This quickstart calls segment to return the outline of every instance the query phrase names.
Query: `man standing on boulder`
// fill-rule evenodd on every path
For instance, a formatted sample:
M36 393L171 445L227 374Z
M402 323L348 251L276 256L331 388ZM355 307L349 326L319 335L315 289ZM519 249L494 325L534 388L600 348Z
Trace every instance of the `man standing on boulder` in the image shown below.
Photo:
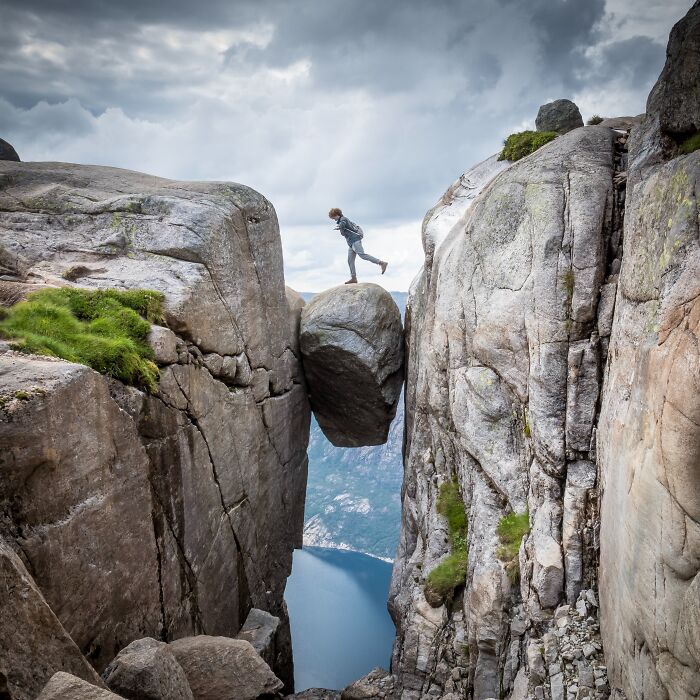
M351 277L345 284L350 284L357 283L357 279L355 263L356 256L380 266L383 275L389 263L380 260L364 252L362 244L363 232L360 226L350 221L347 217L343 216L341 209L337 208L332 208L329 212L329 218L335 220L337 224L336 230L340 231L341 235L345 237L349 248L348 253L348 264L350 269Z

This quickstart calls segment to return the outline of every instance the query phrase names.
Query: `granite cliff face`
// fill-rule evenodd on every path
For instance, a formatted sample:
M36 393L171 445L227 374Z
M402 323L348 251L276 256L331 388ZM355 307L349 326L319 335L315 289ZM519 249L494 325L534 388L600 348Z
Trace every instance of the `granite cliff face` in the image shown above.
M666 66L650 97L645 118L627 134L634 121L574 129L518 162L480 178L476 196L458 217L449 213L457 188L452 187L424 220L425 267L411 289L406 319L407 355L405 464L402 532L390 593L390 608L398 629L391 670L397 675L401 697L539 698L608 697L661 700L697 697L700 687L700 616L698 502L700 497L698 304L700 270L697 199L698 151L684 156L680 145L700 127L697 96L700 2L672 32ZM468 519L466 582L445 605L425 598L427 576L451 552L447 521L437 512L440 488L456 479ZM514 559L505 555L502 523L508 514L526 514L529 528ZM443 210L450 225L433 232Z
M261 195L239 184L174 182L117 169L53 163L0 162L0 167L0 260L4 298L14 300L43 285L154 289L165 293L165 327L154 327L151 334L161 374L157 392L151 395L109 379L81 365L9 352L0 353L0 394L4 395L0 424L0 517L3 569L2 616L25 620L23 638L64 640L35 648L43 663L38 672L21 636L2 635L0 660L13 698L34 698L53 671L66 670L94 682L92 666L99 671L130 641L147 636L168 640L194 634L235 636L253 606L282 618L272 667L291 686L291 651L283 593L294 547L301 544L310 412L297 354L298 304L288 305L283 281L281 248L274 208ZM13 580L21 581L28 596L8 595Z

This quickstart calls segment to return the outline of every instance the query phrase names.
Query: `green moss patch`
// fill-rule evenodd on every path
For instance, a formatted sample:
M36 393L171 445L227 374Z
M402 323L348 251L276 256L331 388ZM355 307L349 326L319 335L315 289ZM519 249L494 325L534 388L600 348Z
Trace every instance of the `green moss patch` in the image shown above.
M555 132L524 131L512 134L504 141L504 146L498 158L500 160L517 161L534 152L557 137L559 135Z
M453 598L455 590L465 584L468 559L467 536L467 516L457 481L454 480L441 484L436 505L438 513L446 518L448 526L448 533L451 549L451 554L428 574L424 589L426 600L435 607L443 604Z
M519 562L519 550L522 539L530 530L528 510L523 513L510 513L501 519L497 527L497 533L501 543L496 552L497 557L505 564L506 572L512 583L516 582L520 577Z
M685 154L689 154L694 152L700 148L700 132L696 132L696 133L688 138L680 144L680 148L681 152Z
M6 311L0 319L0 337L10 340L13 348L22 352L52 356L87 365L101 373L154 392L157 386L159 371L153 360L153 352L147 341L151 322L163 322L162 293L146 290L89 290L69 288L39 290L33 293L24 301L16 304Z

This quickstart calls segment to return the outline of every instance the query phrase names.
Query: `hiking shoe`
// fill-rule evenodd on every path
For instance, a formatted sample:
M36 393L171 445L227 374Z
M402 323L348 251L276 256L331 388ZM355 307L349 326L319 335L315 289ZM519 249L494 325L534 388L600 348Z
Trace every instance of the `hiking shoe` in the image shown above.
M381 271L382 276L385 272L387 268L388 264L388 262L382 262L380 263Z
M355 277L352 278L345 282L345 284L352 284L357 283L357 278L353 278Z

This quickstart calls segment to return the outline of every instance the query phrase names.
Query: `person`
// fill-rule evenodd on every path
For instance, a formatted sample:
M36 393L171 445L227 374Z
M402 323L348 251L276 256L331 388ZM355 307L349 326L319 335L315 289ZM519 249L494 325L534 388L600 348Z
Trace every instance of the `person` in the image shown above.
M357 283L357 277L355 263L356 256L380 266L383 275L389 263L378 259L366 253L363 248L362 241L363 233L361 228L345 217L340 208L332 208L329 212L328 217L336 221L336 228L346 240L348 247L348 261L351 277L345 284L350 284Z

